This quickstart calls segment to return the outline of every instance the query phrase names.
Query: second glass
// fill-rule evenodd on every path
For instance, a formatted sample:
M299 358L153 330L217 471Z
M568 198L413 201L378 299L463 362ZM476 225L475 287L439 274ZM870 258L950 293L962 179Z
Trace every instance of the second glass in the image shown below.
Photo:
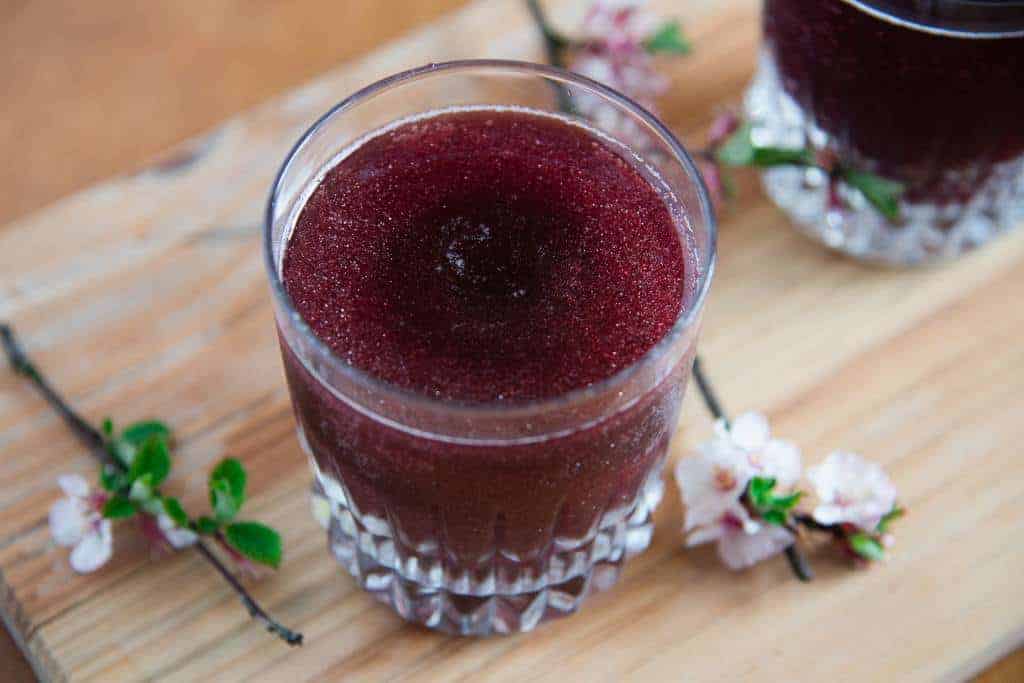
M830 151L848 166L894 179L906 187L899 220L889 221L871 207L858 192L842 188L849 206L841 210L829 201L829 180L821 170L779 167L764 172L765 187L774 201L808 234L853 256L898 265L926 263L956 257L1024 221L1024 30L1024 1L981 2L965 0L765 0L763 8L764 46L758 73L747 95L746 110L754 125L755 142Z
M697 331L715 257L715 226L709 199L693 161L661 123L623 96L596 83L556 69L514 62L472 61L429 66L387 78L355 94L330 111L305 134L288 157L274 185L267 212L266 257L283 357L301 442L309 455L318 488L330 502L329 543L331 551L361 585L411 621L452 633L479 635L527 631L545 619L574 612L588 593L614 583L625 558L646 548L651 539L651 514L662 494L661 474L694 355ZM563 197L568 215L577 210L572 195L557 195L562 161L552 164L552 179L534 183L532 149L545 141L524 135L519 149L487 133L504 125L512 136L532 126L584 143L554 148L554 155L590 154L599 149L614 151L614 164L646 178L672 216L668 233L685 255L686 277L678 292L657 294L676 310L663 336L638 357L601 380L528 400L460 400L399 385L361 367L323 341L298 309L315 310L316 302L292 299L284 272L289 241L314 190L339 161L383 141L415 139L425 130L447 135L464 125L502 150L479 173L499 172L506 162L530 177L514 180L529 196L494 185L493 199L471 204L467 218L447 219L437 229L442 245L409 250L424 281L408 270L404 282L389 280L403 295L371 291L398 307L432 287L479 287L508 305L507 297L528 297L518 284L519 268L546 268L558 254L526 241L505 245L487 221L534 229L515 209L543 197ZM325 259L347 259L358 269L364 254L378 268L383 251L401 249L371 230L365 240L385 240L367 252L363 242L336 251L328 239L309 248L306 290L314 298L332 284ZM419 211L415 194L423 185L406 183L382 201L386 229L400 212ZM473 164L474 150L456 135L439 148L438 164ZM416 153L407 164L366 167L352 176L352 182L371 183L382 174L413 172L423 158ZM595 264L621 257L596 243L572 240L549 247L583 253ZM473 187L489 187L481 178L461 175L437 210L449 211ZM595 211L615 210L615 199L600 185L579 187ZM572 115L581 101L604 106L607 130ZM608 328L581 354L615 354L601 340ZM375 320L388 313L364 308L356 296L348 307ZM435 240L430 223L415 226L412 239ZM423 368L410 356L408 364L436 377L451 367ZM566 157L565 175L589 172ZM324 221L351 219L328 207ZM473 348L464 350L466 364L480 361ZM563 315L568 326L576 314L569 305ZM628 127L630 146L615 139ZM643 276L625 263L630 280ZM616 306L615 295L594 304ZM614 333L628 339L629 326Z

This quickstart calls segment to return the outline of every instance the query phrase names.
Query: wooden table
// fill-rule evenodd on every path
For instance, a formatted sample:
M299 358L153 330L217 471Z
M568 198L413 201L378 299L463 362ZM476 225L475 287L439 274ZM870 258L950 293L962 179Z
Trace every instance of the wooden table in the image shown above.
M1019 498L1020 461L1009 456L1020 412L1021 363L1010 362L1024 322L1002 298L1024 289L1024 241L1017 235L941 272L877 273L829 256L785 229L778 214L749 186L738 209L723 216L722 270L708 316L704 350L729 402L768 410L784 434L797 435L815 455L842 444L886 461L916 513L907 521L891 566L863 575L824 566L822 582L808 589L790 584L779 562L738 577L726 576L708 553L677 551L677 502L670 500L659 513L659 530L649 555L638 559L617 591L600 598L581 615L528 638L476 645L405 629L333 571L306 535L311 524L281 498L301 488L305 476L289 428L253 244L223 246L214 239L198 249L205 267L237 273L223 281L190 282L204 292L209 286L227 303L188 311L175 292L189 282L160 267L174 240L145 255L146 242L177 228L203 242L205 229L244 224L255 212L221 200L219 215L194 214L192 226L180 226L129 202L186 179L144 171L0 228L0 317L13 317L52 374L92 418L109 412L127 420L151 410L168 416L188 435L180 456L198 474L180 476L176 484L195 496L195 481L217 451L255 460L256 509L284 509L291 562L309 561L318 575L296 605L284 583L303 582L295 563L255 590L299 621L311 637L294 661L329 660L346 630L330 611L318 617L302 599L351 602L350 613L450 673L488 652L509 674L547 643L576 645L563 654L580 666L605 665L592 647L601 641L600 624L630 618L630 606L706 602L709 592L723 623L754 624L743 614L773 609L788 628L863 591L869 601L888 590L919 594L964 610L948 617L964 621L960 645L945 645L933 632L904 631L913 654L933 646L936 662L955 652L965 668L920 671L924 675L965 676L1016 646L1023 623L1004 605L1021 590L978 602L976 583L987 579L986 567L1021 569L1020 557L975 552L1000 546L987 540L968 541L972 525L999 534L1007 547L1020 538L1021 513L1006 512L1006 496ZM0 7L0 81L6 94L0 144L8 160L0 179L6 189L0 224L112 174L134 173L164 150L236 113L466 3L453 1L256 3L249 0L216 0L202 3L16 2ZM216 641L220 656L276 647L242 618L229 593L188 557L149 567L140 543L119 541L118 556L102 573L81 579L62 574L63 552L46 548L45 513L55 494L51 477L60 470L90 471L88 461L35 396L7 374L0 374L0 566L7 582L34 552L45 559L30 565L68 588L49 586L46 599L15 595L31 624L37 668L49 672L142 676L153 658L93 667L65 663L83 660L82 629L108 629L100 603L76 616L76 598L104 590L123 600L140 568L166 585L185 579L215 598L185 632L196 638L224 638L209 622L228 625L227 640ZM453 19L233 125L195 169L237 170L259 181L239 192L257 195L297 129L359 81L430 59L477 54L534 57L540 53L516 2L478 3ZM659 4L684 15L697 42L697 54L668 67L676 87L664 101L665 118L682 134L696 137L716 102L734 100L748 76L756 47L754 0ZM197 348L175 373L155 317L136 312L145 327L109 309L114 284L146 292L187 328L179 333L200 336L233 315L243 321L239 341L256 338L251 360L268 366L266 385L248 386L228 401L258 400L244 410L213 412L242 366L214 372ZM646 625L650 639L661 643L649 653L648 672L673 671L663 652L675 643L691 642L676 672L715 670L713 654L733 648L695 615L665 634L677 611ZM335 672L372 671L388 653L361 645ZM930 487L945 482L952 461L966 470L952 512ZM4 680L28 679L24 663L8 640L0 647L0 676ZM708 422L690 400L677 451L706 434ZM851 611L849 630L833 634L855 639L860 630L908 617ZM225 155L247 135L274 151L239 166ZM988 672L986 681L1024 679L1024 655L1016 654ZM126 264L119 273L98 271L87 250L113 250ZM933 575L913 573L929 563L967 566L947 574L964 583L932 585ZM816 324L807 311L826 306L829 291L848 314ZM265 424L275 437L270 451L280 462L260 458L259 438ZM808 663L839 660L813 636ZM758 313L776 291L794 300L775 314ZM993 476L967 474L973 468L1005 467L1004 487ZM551 3L565 22L578 13L569 3ZM948 554L937 551L938 539L965 543ZM978 632L1004 634L1000 642L976 642ZM653 592L635 577L653 575L661 583ZM763 290L747 279L752 270L766 278ZM767 634L742 632L731 637L759 641ZM57 652L66 662L45 661L40 651Z

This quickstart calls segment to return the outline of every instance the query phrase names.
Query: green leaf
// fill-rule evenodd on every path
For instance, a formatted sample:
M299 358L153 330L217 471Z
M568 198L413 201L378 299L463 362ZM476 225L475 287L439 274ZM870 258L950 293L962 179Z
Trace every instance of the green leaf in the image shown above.
M645 49L652 54L660 53L680 55L691 53L692 46L688 39L683 35L680 22L676 21L669 21L662 25L644 44Z
M748 491L750 499L754 506L760 510L770 508L771 498L770 493L776 483L776 479L754 476L748 484Z
M745 121L716 151L716 157L723 164L731 166L747 166L753 162L755 151L751 136L751 125Z
M751 164L760 167L768 167L782 165L807 165L813 162L813 153L807 149L801 149L754 146L754 152Z
M109 519L120 519L133 516L136 512L136 507L131 501L126 498L115 496L108 499L104 505L102 512L103 517Z
M164 511L179 527L189 529L189 520L187 515L180 502L177 498L169 497L164 497L162 500Z
M897 221L900 215L899 206L899 200L905 189L903 184L882 177L868 172L855 169L843 169L842 174L843 179L850 185L860 191L871 205L890 221Z
M225 530L225 536L230 544L243 555L253 561L276 568L280 565L282 553L282 542L279 534L268 526L255 522L239 522L228 525Z
M100 473L100 483L103 489L109 492L115 493L123 489L128 485L128 481L124 474L114 467L108 464L103 466Z
M803 492L797 491L787 496L772 497L771 504L772 508L785 512L794 508L802 498Z
M101 429L104 435L110 440L113 436L114 426L111 418L107 417L103 420Z
M887 532L891 523L905 515L905 509L898 506L896 506L888 513L882 517L877 527L877 532L882 534Z
M761 517L768 523L779 526L785 526L787 517L786 513L784 511L777 509L769 509L762 513Z
M237 500L232 494L229 483L223 479L211 481L210 488L210 502L216 519L220 522L230 521L238 513L240 506Z
M155 420L145 420L131 424L122 431L120 439L129 443L138 448L143 446L153 437L160 437L168 443L171 437L171 430L165 423Z
M148 438L135 455L130 468L129 477L134 480L144 475L150 475L151 479L150 485L154 488L159 486L167 477L170 472L171 466L170 455L166 439L162 436L155 434Z
M219 523L215 520L207 516L201 516L196 522L196 531L201 534L210 535L216 532L219 528Z
M230 519L240 510L245 500L245 492L247 476L244 466L237 460L232 458L226 458L220 462L210 474L209 483L211 505L219 518L224 519ZM226 496L227 501L223 500Z
M875 561L883 559L884 555L884 549L881 543L877 539L870 535L865 533L857 533L852 535L848 539L851 547L857 554L866 559Z

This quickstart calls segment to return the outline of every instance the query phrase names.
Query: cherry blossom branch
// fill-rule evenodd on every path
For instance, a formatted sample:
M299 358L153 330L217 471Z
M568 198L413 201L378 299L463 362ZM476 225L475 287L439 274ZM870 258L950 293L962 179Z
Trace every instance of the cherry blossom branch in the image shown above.
M62 418L73 433L103 465L114 468L123 475L128 471L124 464L109 452L104 434L85 420L51 384L30 359L19 342L12 327L5 323L0 323L0 342L13 370L28 379L36 388L47 402ZM199 539L194 544L195 549L221 576L236 593L252 618L263 624L269 632L273 633L290 645L302 645L303 635L279 623L266 612L203 540ZM218 541L227 544L218 530L214 536Z

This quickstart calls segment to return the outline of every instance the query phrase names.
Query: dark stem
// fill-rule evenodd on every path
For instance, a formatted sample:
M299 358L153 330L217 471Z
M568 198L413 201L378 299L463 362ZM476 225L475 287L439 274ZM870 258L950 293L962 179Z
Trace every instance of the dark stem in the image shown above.
M811 515L804 513L797 513L793 518L796 523L810 530L832 534L837 540L845 540L846 534L841 525L827 525L817 522Z
M538 0L526 0L526 4L540 32L544 45L546 59L548 63L555 67L566 68L565 51L571 46L571 42L551 26ZM572 102L568 89L562 84L552 81L552 86L555 91L560 110L568 114L576 113L575 107Z
M252 618L262 623L269 632L273 633L290 645L301 645L303 641L303 635L284 626L268 615L262 608L249 594L245 588L239 581L223 564L202 540L198 540L195 545L196 550L212 564L222 577L236 592Z
M20 345L12 327L0 322L0 338L5 354L14 370L28 379L38 390L46 401L64 420L70 429L89 450L91 454L105 464L113 466L124 472L124 465L112 457L108 451L103 434L79 415L38 370ZM199 539L194 547L220 574L235 591L251 616L265 625L268 631L274 633L291 645L302 645L303 634L291 630L277 622L264 611L246 589L203 541Z
M790 566L794 573L801 581L806 582L813 580L814 576L814 572L803 555L800 551L795 542L785 549L785 554Z
M106 450L104 437L100 431L96 429L75 412L64 399L37 370L18 343L13 330L8 324L0 323L0 342L13 369L30 380L37 388L44 398L65 422L71 431L86 445L93 454L105 463L118 465Z
M729 422L709 380L705 375L700 357L699 356L694 359L692 372L698 388L708 410L716 420L724 420L727 427Z

